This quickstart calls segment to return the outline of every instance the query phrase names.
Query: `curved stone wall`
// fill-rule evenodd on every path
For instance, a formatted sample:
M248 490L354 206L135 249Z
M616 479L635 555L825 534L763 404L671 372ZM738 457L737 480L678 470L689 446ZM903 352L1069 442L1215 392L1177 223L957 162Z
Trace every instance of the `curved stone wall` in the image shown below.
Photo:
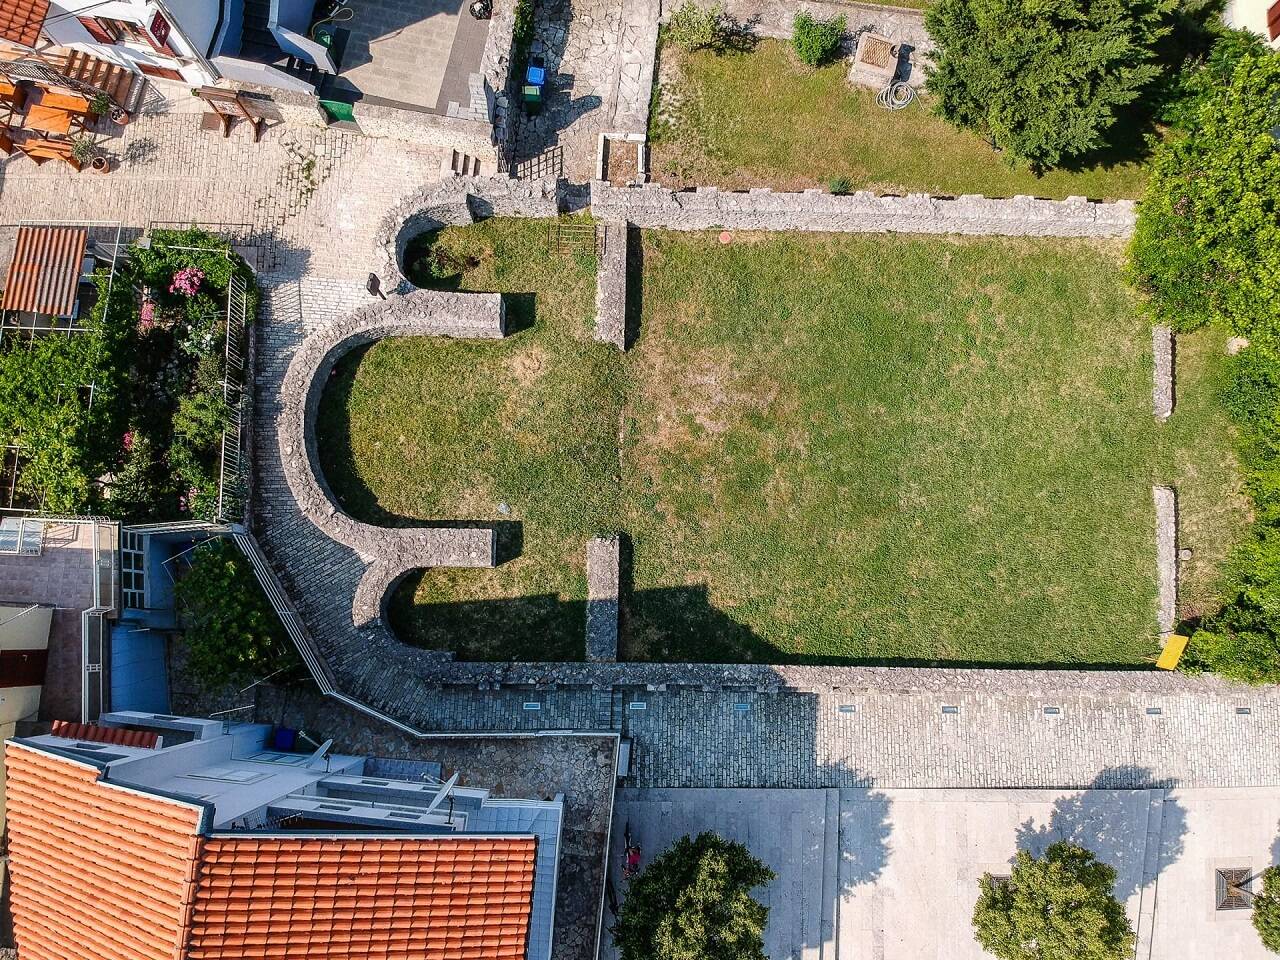
M374 626L380 621L387 593L409 570L428 567L491 567L495 564L496 534L492 527L427 526L411 528L390 528L359 522L340 509L320 467L315 429L320 401L335 364L354 348L391 336L438 336L501 339L504 335L505 314L501 294L418 291L367 306L308 337L300 346L287 369L281 391L282 409L277 440L285 479L300 512L326 536L354 551L368 566L359 584L352 608L352 622L357 627Z
M494 216L517 216L537 218L555 217L559 211L556 180L520 180L505 178L477 178L453 177L426 186L404 198L384 216L375 235L375 260L377 273L385 289L403 292L415 289L403 272L403 258L407 241L417 234L445 226L465 225Z

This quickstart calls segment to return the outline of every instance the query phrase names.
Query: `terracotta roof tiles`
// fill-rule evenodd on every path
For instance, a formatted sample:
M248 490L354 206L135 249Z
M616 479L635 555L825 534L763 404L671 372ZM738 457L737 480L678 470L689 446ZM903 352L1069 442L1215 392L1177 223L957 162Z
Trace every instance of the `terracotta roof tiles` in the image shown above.
M35 312L58 317L69 316L73 311L87 243L88 228L59 226L20 226L18 231L4 289L0 296L0 309Z
M526 954L537 842L531 837L495 838L407 836L403 838L254 836L213 836L205 842L199 871L188 955L191 960L230 960L306 956L310 960L410 960L522 960Z
M192 894L201 808L100 782L100 770L10 741L5 744L11 891L15 936L23 960L175 960L187 923Z
M159 740L156 733L148 731L139 731L66 721L52 721L51 735L74 740L105 743L142 748L155 748Z
M49 11L49 0L0 0L0 38L28 47L34 47L39 39L40 31Z

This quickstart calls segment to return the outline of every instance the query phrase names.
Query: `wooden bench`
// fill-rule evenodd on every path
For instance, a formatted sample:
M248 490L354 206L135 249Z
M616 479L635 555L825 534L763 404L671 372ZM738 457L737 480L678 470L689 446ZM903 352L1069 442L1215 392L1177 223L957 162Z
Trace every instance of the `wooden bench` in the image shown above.
M212 125L212 129L220 129L224 138L230 137L232 128L236 120L241 119L246 120L252 128L254 143L259 141L266 124L266 118L251 113L239 92L214 87L204 86L193 92L211 108L211 112L204 115L204 122Z
M83 170L83 164L74 156L72 145L69 141L41 139L33 139L25 141L18 145L19 149L34 161L37 165L41 165L51 159L60 160L65 162L77 171Z

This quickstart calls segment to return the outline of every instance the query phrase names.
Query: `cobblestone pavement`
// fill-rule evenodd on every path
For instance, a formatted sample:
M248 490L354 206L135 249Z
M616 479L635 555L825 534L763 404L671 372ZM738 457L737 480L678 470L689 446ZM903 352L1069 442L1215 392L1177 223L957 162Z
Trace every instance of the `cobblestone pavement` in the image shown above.
M272 241L278 264L297 274L364 278L370 270L372 235L383 213L404 195L425 182L439 178L444 154L438 149L318 127L275 123L255 145L245 124L237 125L229 139L200 129L199 103L181 87L162 115L143 116L122 129L120 137L103 141L103 147L114 159L114 169L107 176L76 172L63 163L50 162L38 167L19 153L0 161L0 222L35 219L118 221L140 229L152 221L194 221L238 225Z

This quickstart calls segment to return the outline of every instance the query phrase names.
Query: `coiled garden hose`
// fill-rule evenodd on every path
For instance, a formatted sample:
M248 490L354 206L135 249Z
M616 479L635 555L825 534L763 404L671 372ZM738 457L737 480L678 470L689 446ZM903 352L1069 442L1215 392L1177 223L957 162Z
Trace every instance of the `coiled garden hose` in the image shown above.
M354 18L355 10L349 6L338 4L328 16L316 21L309 30L310 39L319 42L316 32L318 28L326 24L336 24L345 22Z
M894 81L880 91L877 95L877 104L881 107L888 110L899 110L904 108L914 101L916 94L914 88L904 81Z

